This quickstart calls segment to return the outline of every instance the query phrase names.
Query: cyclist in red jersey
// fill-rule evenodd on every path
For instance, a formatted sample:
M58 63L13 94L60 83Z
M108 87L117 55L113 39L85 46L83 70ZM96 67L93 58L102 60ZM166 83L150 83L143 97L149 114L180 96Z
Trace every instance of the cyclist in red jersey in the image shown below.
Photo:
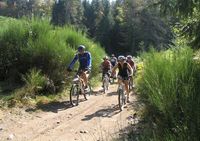
M101 63L102 77L103 79L104 74L108 74L109 78L110 77L111 69L111 65L112 67L110 60L109 62L109 58L106 56L102 59L105 60Z
M129 63L129 64L132 68L134 72L136 68L136 66L134 60L133 62L133 57L130 55L129 55L125 58L127 58L127 61L125 62Z

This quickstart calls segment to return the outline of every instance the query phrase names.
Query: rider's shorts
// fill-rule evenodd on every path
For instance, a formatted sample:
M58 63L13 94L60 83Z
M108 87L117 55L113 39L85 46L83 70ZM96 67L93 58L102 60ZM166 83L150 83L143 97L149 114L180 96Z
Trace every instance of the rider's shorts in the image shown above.
M123 80L129 80L129 76L122 76L118 74L118 78L119 78Z
M91 69L89 68L79 68L77 74L81 74L82 72L86 72L86 74L90 74L91 73Z
M111 72L108 68L107 70L103 70L102 75L102 80L104 76L106 74L107 74L109 78L111 76Z

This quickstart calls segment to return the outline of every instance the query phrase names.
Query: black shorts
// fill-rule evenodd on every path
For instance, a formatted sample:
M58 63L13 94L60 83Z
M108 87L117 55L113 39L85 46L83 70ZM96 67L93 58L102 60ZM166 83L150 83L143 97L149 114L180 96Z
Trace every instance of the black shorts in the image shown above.
M124 76L118 75L118 79L119 78L123 80L129 80L129 76Z
M114 67L117 63L118 62L111 62L112 67Z
M82 72L86 72L86 74L90 74L91 73L91 69L89 68L79 68L77 73L79 76Z
M111 74L110 70L107 71L103 71L102 74L102 81L105 75L108 75L109 78L111 75Z

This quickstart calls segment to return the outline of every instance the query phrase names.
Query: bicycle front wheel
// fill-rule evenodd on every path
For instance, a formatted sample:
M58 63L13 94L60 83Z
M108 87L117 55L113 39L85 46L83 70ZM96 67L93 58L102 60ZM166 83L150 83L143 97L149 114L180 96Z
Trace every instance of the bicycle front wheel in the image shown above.
M88 100L89 97L92 93L92 91L90 83L88 83L88 88L89 89L85 90L84 95L85 100Z
M71 105L76 106L79 104L79 93L80 91L78 85L74 84L73 84L70 91L70 101Z
M133 79L132 76L129 80L129 90L133 90Z
M120 111L122 111L124 106L124 94L123 90L119 89L118 92L118 102Z

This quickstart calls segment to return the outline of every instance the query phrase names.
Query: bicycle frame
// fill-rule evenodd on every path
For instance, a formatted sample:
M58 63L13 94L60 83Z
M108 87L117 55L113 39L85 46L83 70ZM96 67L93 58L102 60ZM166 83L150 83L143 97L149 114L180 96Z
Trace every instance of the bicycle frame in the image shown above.
M83 81L81 77L79 75L75 75L77 76L73 79L73 84L76 84L81 91L81 93L84 93L83 85Z

